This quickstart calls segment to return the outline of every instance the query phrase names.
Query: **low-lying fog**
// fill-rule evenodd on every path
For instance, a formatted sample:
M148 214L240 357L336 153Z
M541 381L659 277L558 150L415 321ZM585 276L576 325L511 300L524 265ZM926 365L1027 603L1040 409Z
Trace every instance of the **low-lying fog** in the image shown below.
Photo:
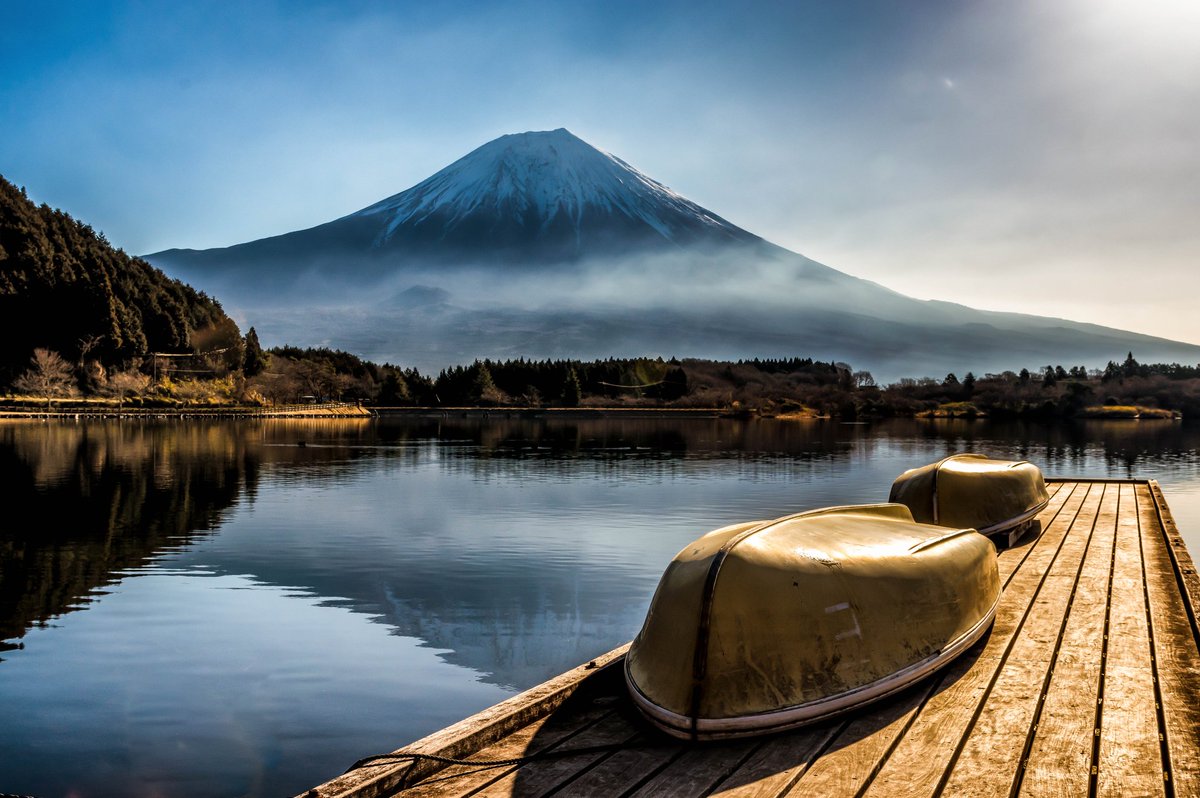
M185 275L193 284L219 298L243 328L253 325L266 345L326 346L428 372L479 358L599 358L611 356L695 357L725 359L798 356L840 361L872 371L878 380L1039 367L1048 363L1097 367L1133 348L1140 360L1198 361L1200 348L1088 325L1041 317L978 311L951 303L919 301L782 250L777 254L720 253L706 256L684 253L525 267L502 266L404 267L386 277L362 278L379 272L378 263L362 268L352 262L322 263L283 287L276 281L248 281L243 270L237 279L200 274Z

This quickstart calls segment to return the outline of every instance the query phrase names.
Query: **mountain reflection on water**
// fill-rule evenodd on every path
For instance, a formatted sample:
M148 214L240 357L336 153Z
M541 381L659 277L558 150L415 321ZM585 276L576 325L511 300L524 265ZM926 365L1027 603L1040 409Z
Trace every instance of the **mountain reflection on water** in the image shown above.
M1194 552L1198 548L1184 499L1200 495L1200 427L1175 422L1089 422L1062 426L976 421L889 421L870 424L667 418L472 418L442 417L357 420L0 422L0 477L13 514L0 528L0 647L0 700L38 690L71 692L47 679L96 679L125 703L80 713L122 740L117 753L62 732L46 706L46 722L25 713L16 727L0 702L0 752L4 788L46 793L77 787L89 794L122 794L145 782L164 795L273 794L301 791L365 754L395 747L624 642L636 632L663 567L688 540L732 521L773 517L816 506L881 501L898 472L961 450L1030 459L1050 475L1160 478ZM33 755L72 761L70 779L38 781ZM95 775L143 748L149 762L182 780L145 775L151 765L127 764L121 777ZM152 700L120 692L135 680L156 685ZM32 666L39 649L53 657L56 678ZM96 618L90 638L74 637L84 616ZM144 641L131 665L117 654ZM371 669L355 670L355 661L385 658ZM138 702L159 727L139 722ZM267 645L264 628L289 639ZM425 653L421 658L398 645L403 639ZM110 649L79 649L78 639ZM135 601L162 602L140 610Z
M174 561L223 573L250 573L271 584L302 586L336 605L349 607L439 650L444 661L479 672L483 679L514 690L527 687L623 641L636 630L662 567L685 541L715 525L696 492L730 490L714 472L739 459L738 478L808 481L845 447L834 431L783 429L773 442L769 430L716 421L669 424L648 420L535 423L512 420L455 419L436 422L385 423L332 436L313 430L301 449L292 435L267 430L262 449L265 480L325 491L330 479L341 482L338 490L304 506L302 517L282 508L227 526L218 538ZM288 550L279 550L277 535L262 532L276 523L287 527ZM685 482L674 497L662 496L664 482ZM763 511L757 507L718 511L733 516ZM724 503L736 508L737 496Z

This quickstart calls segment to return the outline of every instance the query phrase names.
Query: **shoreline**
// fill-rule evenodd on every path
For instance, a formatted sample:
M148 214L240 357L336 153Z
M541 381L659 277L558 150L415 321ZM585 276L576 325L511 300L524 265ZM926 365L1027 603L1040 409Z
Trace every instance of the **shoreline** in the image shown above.
M285 406L273 408L254 406L141 407L134 408L105 406L96 407L24 408L0 407L0 419L126 419L177 418L367 418L376 415L371 409L361 405L346 403L330 403L321 405Z
M686 418L728 418L734 415L718 408L693 408L613 407L587 408L379 407L346 404L336 407L319 406L309 407L270 408L250 406L164 408L100 408L74 407L47 409L0 409L0 419L85 419L214 418L247 419L280 418L348 418L405 417L439 419L450 418L517 418L528 419L553 418L642 418L663 417Z
M400 417L437 419L460 418L503 419L532 419L647 418L769 420L791 423L803 423L824 421L843 423L838 417L803 413L786 413L767 415L726 408L696 408L637 406L566 407L392 406L370 406L347 402L266 407L250 405L150 407L117 407L105 404L57 406L49 409L32 405L15 407L0 405L0 419L94 419L217 418L238 419L292 418L353 418ZM1180 421L1180 416L1154 415L1118 415L1084 414L1057 421ZM989 420L991 416L981 413L975 416L916 413L911 418L929 422ZM876 419L856 419L851 423L860 423Z

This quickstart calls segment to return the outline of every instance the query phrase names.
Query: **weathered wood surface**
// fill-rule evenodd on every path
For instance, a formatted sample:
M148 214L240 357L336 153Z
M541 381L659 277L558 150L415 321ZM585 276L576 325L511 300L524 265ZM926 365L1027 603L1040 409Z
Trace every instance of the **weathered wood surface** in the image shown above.
M1003 591L993 629L975 647L936 675L870 708L788 734L726 743L689 745L660 736L638 717L623 693L623 648L401 750L474 760L468 765L384 760L305 793L313 798L386 795L417 796L705 796L776 798L783 796L1067 796L1112 795L1200 796L1200 629L1194 612L1200 601L1200 580L1156 483L1120 480L1053 481L1050 502L1038 518L1036 531L998 554Z
M1160 505L1165 514L1167 509L1155 484L1150 492L1138 491L1138 506L1142 535L1143 558L1154 639L1155 661L1166 728L1166 741L1171 770L1168 775L1176 796L1200 796L1200 702L1200 660L1197 656L1191 618L1179 610L1180 587L1168 547L1172 547L1186 555L1174 524L1167 512L1162 527L1158 525ZM1164 533L1160 545L1154 544L1157 529Z

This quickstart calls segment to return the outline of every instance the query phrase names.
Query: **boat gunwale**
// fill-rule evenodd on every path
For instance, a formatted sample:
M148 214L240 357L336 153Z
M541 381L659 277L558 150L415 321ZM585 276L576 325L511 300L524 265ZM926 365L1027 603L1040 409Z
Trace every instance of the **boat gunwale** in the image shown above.
M1049 497L1035 505L1017 516L981 529L976 530L980 534L990 537L1009 531L1033 519L1049 505Z

